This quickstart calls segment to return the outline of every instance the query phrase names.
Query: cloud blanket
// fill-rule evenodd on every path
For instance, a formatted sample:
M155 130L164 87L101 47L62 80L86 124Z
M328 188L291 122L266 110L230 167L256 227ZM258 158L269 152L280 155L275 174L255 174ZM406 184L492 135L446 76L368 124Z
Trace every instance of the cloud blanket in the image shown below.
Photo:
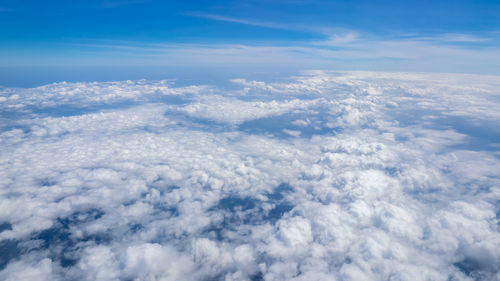
M59 83L28 89L0 88L0 280L407 280L500 280L500 77L471 75L312 71L277 82L232 79L232 88L200 85L177 87L173 81L132 81L88 83Z

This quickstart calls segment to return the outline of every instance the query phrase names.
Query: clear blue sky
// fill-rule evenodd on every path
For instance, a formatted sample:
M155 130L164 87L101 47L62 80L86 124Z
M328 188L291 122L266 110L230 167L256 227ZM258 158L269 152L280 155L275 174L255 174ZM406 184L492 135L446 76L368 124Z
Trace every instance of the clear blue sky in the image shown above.
M49 1L1 0L0 6L0 86L29 86L58 81L177 78L181 76L241 75L245 73L298 71L304 69L317 69L451 72L500 74L500 1L376 1L305 1L299 0L179 1L131 0Z

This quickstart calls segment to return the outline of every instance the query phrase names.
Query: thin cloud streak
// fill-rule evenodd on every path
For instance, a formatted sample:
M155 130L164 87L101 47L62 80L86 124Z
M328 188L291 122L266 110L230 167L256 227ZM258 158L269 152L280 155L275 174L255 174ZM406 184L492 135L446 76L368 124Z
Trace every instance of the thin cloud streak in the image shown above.
M265 28L284 30L297 32L314 34L318 35L322 35L326 38L338 33L344 33L347 31L345 29L336 27L335 28L329 27L309 25L298 24L289 22L285 24L282 24L274 22L258 20L256 19L240 18L222 15L199 12L194 11L185 13L184 15L194 17L224 22L235 23L244 25L255 26Z
M189 16L225 22L235 23L266 28L286 30L300 32L306 32L323 35L325 39L314 43L318 45L344 46L361 41L362 43L368 39L362 37L359 31L352 30L341 28L335 28L320 26L311 26L297 25L292 23L286 24L281 24L274 22L264 21L252 19L244 19L235 17L213 14L198 12L189 12L185 14ZM466 43L486 44L492 41L490 37L496 33L494 31L482 36L460 33L445 33L433 36L421 36L417 34L393 39L395 40L426 41L445 44L462 43ZM382 40L375 38L371 40Z
M214 44L155 42L148 43L132 41L110 40L92 40L85 42L66 43L73 45L71 52L71 59L61 59L55 54L51 56L32 55L27 61L34 65L55 65L60 64L87 65L115 65L128 66L140 65L172 67L208 67L219 66L236 67L249 66L269 69L273 68L294 69L354 69L388 71L449 72L472 73L486 73L499 74L500 56L500 49L495 43L495 38L482 37L466 34L444 34L431 37L424 37L416 35L386 39L355 31L347 31L329 37L324 40L295 42L292 46L286 42L264 42L249 44L218 43ZM5 58L5 64L15 66L16 61ZM469 41L463 45L456 41Z
M228 22L261 27L276 29L295 30L288 25L283 25L271 22L255 20L249 20L232 17L225 16L221 15L211 14L199 12L189 12L184 15L194 17L208 19L218 21Z
M451 33L447 34L443 34L438 36L433 36L417 37L413 40L430 41L448 43L486 43L493 40L491 39L493 38L486 37L482 37L474 35L466 34Z
M170 64L197 64L204 63L208 66L224 63L231 64L245 63L266 65L271 62L285 64L302 64L313 67L321 67L354 61L367 60L372 69L384 69L385 65L401 61L401 67L411 71L426 71L421 67L426 65L450 71L460 65L461 72L467 72L467 64L473 69L487 62L491 65L500 65L500 48L493 46L485 46L479 50L453 44L446 44L445 40L430 40L419 37L399 39L364 38L353 32L334 36L330 39L322 41L298 43L292 46L264 44L258 45L232 44L207 44L165 43L141 44L137 43L117 44L110 42L103 44L88 44L83 46L99 51L109 50L120 51L125 55L135 57L149 58ZM450 38L446 34L438 38ZM467 34L463 38L469 38Z

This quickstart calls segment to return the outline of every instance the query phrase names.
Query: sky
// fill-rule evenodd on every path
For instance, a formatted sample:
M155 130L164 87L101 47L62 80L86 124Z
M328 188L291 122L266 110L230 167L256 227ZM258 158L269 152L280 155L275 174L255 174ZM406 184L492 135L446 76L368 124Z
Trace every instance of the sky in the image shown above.
M290 0L267 1L255 0L233 1L171 1L137 0L48 1L4 0L0 2L0 85L25 87L60 81L102 81L132 79L159 79L172 78L213 79L235 75L249 75L257 73L278 73L287 74L306 69L446 72L500 74L500 2L494 1L313 1Z

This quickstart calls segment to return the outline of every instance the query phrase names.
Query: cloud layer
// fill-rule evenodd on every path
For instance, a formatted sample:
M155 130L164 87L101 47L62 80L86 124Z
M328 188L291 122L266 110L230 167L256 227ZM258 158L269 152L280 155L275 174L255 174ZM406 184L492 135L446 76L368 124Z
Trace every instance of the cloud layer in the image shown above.
M499 77L468 75L314 71L279 82L231 80L238 88L230 91L203 85L179 87L168 81L131 81L100 83L58 83L30 89L0 88L0 143L0 279L5 280L499 280L500 152Z

